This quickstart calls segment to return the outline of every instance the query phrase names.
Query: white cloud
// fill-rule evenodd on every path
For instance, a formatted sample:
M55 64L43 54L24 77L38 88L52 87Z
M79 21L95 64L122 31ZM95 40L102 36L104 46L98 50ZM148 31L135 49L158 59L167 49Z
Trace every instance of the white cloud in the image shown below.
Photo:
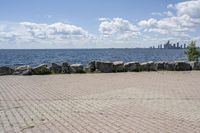
M181 2L175 5L168 5L168 8L175 7L177 15L175 17L170 11L164 12L168 17L160 19L160 20L152 18L148 19L149 20L143 20L138 23L139 26L144 29L145 32L153 32L162 34L167 35L179 37L188 37L190 32L192 32L196 30L196 27L200 26L200 0L193 0L191 1Z
M152 13L151 14L151 15L156 16L163 16L163 14L159 12L154 12Z
M156 16L160 16L161 17L165 16L169 17L174 16L172 12L168 11L162 13L156 12L151 13L151 15Z
M166 12L163 13L163 14L169 17L170 17L174 16L172 12L168 11Z
M143 20L138 23L138 25L142 27L143 28L151 28L156 27L157 23L157 20L153 18L148 19L150 20Z
M106 18L103 17L98 19L100 21L109 21L110 19L111 18Z
M134 37L140 34L139 31L139 29L129 21L121 18L112 18L114 19L109 19L102 21L101 22L99 26L99 31L102 35L107 36L116 36L120 38Z
M58 43L69 44L74 42L75 43L84 43L88 41L94 37L90 34L87 31L80 27L73 25L62 23L46 24L42 24L26 22L22 22L17 24L11 25L8 26L11 28L0 28L0 35L1 41L5 41L7 42L15 40L15 43L26 43L30 42L30 43L34 42L41 43Z
M192 0L190 1L182 2L175 5L175 6L177 10L177 14L178 16L187 15L191 17L192 18L200 18L200 0Z
M167 5L167 7L168 9L173 8L174 8L174 5L172 4L171 4Z
M23 26L24 30L29 33L32 37L44 39L57 39L57 38L61 39L78 38L86 38L90 36L89 33L85 30L83 28L72 25L61 23L55 23L50 25L46 24L40 24L25 22L19 24L22 26Z
M25 22L18 23L4 24L0 23L0 47L5 44L12 44L17 43L19 47L27 47L25 45L34 44L28 48L35 48L32 46L37 44L37 48L63 48L72 48L95 47L135 47L144 46L155 45L155 41L159 43L164 42L168 39L174 41L182 41L186 42L188 40L195 39L200 40L198 36L200 24L200 0L189 0L191 1L180 2L176 4L169 4L167 7L167 11L161 13L157 12L152 13L151 15L156 15L156 18L153 17L149 19L145 20L141 20L138 24L134 24L128 20L121 18L109 18L103 17L98 19L100 23L98 29L100 34L92 35L86 30L81 27L70 24L64 23L44 24ZM14 45L10 45L11 48L15 48ZM51 15L47 16L47 17L51 18ZM45 44L44 47L41 45ZM191 36L196 36L198 37L193 37Z

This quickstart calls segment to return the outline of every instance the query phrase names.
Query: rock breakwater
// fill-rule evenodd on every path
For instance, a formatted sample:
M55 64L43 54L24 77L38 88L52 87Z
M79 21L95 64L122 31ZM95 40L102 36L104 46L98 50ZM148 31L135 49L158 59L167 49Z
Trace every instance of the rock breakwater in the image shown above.
M105 73L126 72L131 72L152 71L183 71L200 70L200 62L186 62L182 61L168 62L164 61L154 62L153 61L138 63L140 62L128 62L124 63L123 61L117 61L113 62L107 61L91 61L85 66L81 64L70 64L66 62L59 64L54 63L50 64L42 64L38 66L34 67L28 66L29 65L13 68L5 66L1 67L0 68L0 75L34 75L55 74L62 74L81 73Z

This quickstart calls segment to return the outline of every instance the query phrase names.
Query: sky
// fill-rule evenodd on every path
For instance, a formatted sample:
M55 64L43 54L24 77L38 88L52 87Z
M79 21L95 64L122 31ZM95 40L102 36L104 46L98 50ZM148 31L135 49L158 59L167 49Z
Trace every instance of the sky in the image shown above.
M122 0L0 0L0 49L34 49L57 48L139 48L148 47L165 43L169 40L173 43L179 42L188 44L192 40L196 40L198 47L200 44L200 0Z

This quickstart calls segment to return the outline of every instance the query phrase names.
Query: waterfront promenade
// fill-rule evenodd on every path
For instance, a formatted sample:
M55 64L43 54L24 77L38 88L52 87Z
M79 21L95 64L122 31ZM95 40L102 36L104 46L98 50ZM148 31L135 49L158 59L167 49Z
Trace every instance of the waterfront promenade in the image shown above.
M153 72L111 73L107 74L103 73L95 74L66 74L35 76L0 76L0 132L13 133L18 133L22 132L35 133L54 132L77 133L81 132L86 133L93 133L97 132L106 133L147 133L200 133L200 71L182 71L178 72L174 71L161 71L159 72Z

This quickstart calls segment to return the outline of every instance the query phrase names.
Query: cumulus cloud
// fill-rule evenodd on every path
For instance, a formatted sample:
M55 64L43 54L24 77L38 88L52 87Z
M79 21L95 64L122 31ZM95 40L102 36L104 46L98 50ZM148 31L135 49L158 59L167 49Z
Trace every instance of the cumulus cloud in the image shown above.
M175 5L175 7L177 10L177 14L178 16L187 15L191 17L192 18L200 18L200 0L192 0L190 1L182 2Z
M163 17L164 16L168 16L169 17L174 16L172 12L171 11L167 11L162 13L158 12L154 12L150 14L154 16L159 16Z
M142 45L151 44L155 45L154 42L162 42L168 39L176 41L185 40L189 40L193 39L192 36L198 36L197 34L200 27L200 0L189 0L191 1L180 2L176 4L169 4L167 7L167 11L161 13L157 12L152 13L151 15L155 15L160 17L154 18L154 17L144 20L139 21L137 24L133 24L131 21L121 18L109 18L103 17L98 19L100 23L98 29L100 34L92 35L86 30L79 26L63 23L43 24L27 22L24 22L12 24L0 24L0 45L5 43L12 44L10 42L14 43L23 44L28 44L32 43L37 44L51 44L46 46L48 49L51 45L53 49L55 45L60 44L64 44L57 47L61 46L71 48L76 46L79 47L95 47L94 45L101 47L134 47L135 43L138 46ZM198 37L193 38L200 40Z
M143 28L149 28L156 27L157 23L157 20L153 18L148 19L150 20L143 20L138 23L138 25L142 27Z
M19 24L22 26L23 26L24 30L29 33L32 37L44 39L55 39L59 38L60 39L77 38L86 38L90 36L89 33L85 30L83 28L72 25L61 23L56 23L48 25L49 24L40 24L25 22Z
M160 20L152 18L151 18L147 20L143 20L138 23L139 26L144 29L145 32L154 32L167 35L184 37L188 37L190 32L195 31L196 27L200 26L200 0L193 0L191 1L181 2L177 4L173 5L168 5L168 8L173 7L175 7L177 16L174 16L170 11L166 12L166 13L168 17L160 19Z
M129 21L121 18L114 18L112 19L108 19L101 21L100 25L99 26L99 32L104 36L113 36L117 37L122 38L134 37L140 34L139 29Z
M46 43L50 42L59 43L65 43L75 41L80 41L80 43L90 39L94 37L90 34L87 31L80 27L73 25L62 23L46 24L42 24L26 22L22 22L17 24L8 27L11 27L9 28L1 28L0 31L0 35L1 41L6 41L15 40L15 41L20 43L23 42L37 42L42 43L46 42Z
M169 17L170 17L174 16L172 12L170 11L166 11L168 12L164 12L163 14Z

